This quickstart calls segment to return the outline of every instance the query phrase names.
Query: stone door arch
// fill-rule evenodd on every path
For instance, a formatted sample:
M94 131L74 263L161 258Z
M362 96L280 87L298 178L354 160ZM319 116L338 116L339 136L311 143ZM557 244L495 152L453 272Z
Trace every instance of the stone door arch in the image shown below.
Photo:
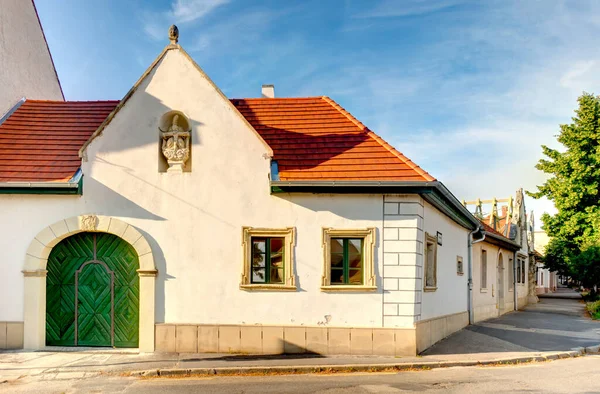
M144 236L134 227L117 218L97 215L82 215L62 220L51 225L40 231L32 241L26 253L23 272L25 281L24 296L24 349L41 349L45 347L46 320L46 286L47 262L52 248L64 239L78 233L85 232L102 232L115 235L130 244L138 255L139 263L139 308L139 348L141 352L154 352L155 277L157 273L151 248Z

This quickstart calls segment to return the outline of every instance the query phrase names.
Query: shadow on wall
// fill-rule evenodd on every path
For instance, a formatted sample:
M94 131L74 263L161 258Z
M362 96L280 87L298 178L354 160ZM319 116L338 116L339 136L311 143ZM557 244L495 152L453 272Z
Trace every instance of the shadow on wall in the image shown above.
M86 189L96 196L102 196L102 202L110 201L110 206L103 210L101 205L96 201L100 209L93 211L98 214L105 214L109 216L134 218L148 220L161 221L165 221L166 219L153 213L142 207L133 201L116 192L102 183L91 177L84 177L84 192L83 196L88 204L96 199L86 197Z
M141 228L136 227L138 230L145 238L148 242L152 250L155 262L155 266L158 272L156 279L155 286L155 323L164 323L165 319L165 300L166 296L165 289L165 282L168 280L175 279L175 277L168 274L167 271L166 260L163 252L159 244L151 235Z

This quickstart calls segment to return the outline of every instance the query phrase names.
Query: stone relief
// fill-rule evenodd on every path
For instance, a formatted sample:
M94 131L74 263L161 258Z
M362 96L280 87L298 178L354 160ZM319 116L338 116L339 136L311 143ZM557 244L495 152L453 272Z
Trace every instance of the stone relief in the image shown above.
M98 222L98 217L95 215L85 215L81 217L81 230L86 231L92 231L96 230Z
M190 155L190 132L185 130L180 126L178 125L179 115L175 114L172 119L172 123L168 130L161 130L162 134L162 152L168 163L169 167L167 172L183 172L183 169Z

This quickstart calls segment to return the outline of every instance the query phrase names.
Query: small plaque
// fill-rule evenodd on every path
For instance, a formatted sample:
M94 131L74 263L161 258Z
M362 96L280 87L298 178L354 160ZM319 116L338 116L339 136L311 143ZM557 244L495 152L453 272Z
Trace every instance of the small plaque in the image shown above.
M442 246L442 234L441 232L437 232L437 244L441 246Z

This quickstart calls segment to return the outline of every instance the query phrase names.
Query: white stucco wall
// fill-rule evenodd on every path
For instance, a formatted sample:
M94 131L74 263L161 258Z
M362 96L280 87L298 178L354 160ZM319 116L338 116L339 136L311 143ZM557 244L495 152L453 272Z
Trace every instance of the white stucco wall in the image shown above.
M87 213L116 217L137 227L146 237L151 245L159 273L156 284L156 321L176 323L220 323L317 325L331 315L330 326L382 327L382 250L380 244L383 222L383 195L270 195L269 190L269 160L263 156L267 150L246 123L200 72L179 51L171 50L141 85L101 135L90 144L86 153L89 161L83 163L84 195L80 197L60 196L0 196L0 217L7 226L3 226L0 247L6 253L0 261L0 268L9 280L6 286L0 286L0 321L19 321L23 319L23 279L21 271L26 249L37 232L60 219ZM298 292L247 292L239 289L242 260L242 226L278 228L296 227L295 265ZM376 292L326 293L320 290L323 261L321 242L322 226L340 229L376 227L375 271L379 288ZM180 110L190 118L193 128L192 172L182 174L160 173L157 121L169 110Z
M468 276L467 271L467 242L468 230L457 224L430 204L424 201L424 231L436 237L437 232L442 233L442 245L437 245L437 289L433 291L423 292L421 308L420 320L430 319L436 317L467 311L468 290L467 285ZM457 275L457 256L463 257L464 275Z
M0 117L6 112L21 98L55 100L64 100L50 55L33 4L31 0L2 0L0 8L0 101Z
M488 242L483 241L473 245L473 293L474 317L476 322L499 316L514 309L514 293L513 286L510 282L511 277L509 273L510 262L513 257L514 253L506 249L499 247ZM482 288L482 276L481 272L482 262L482 250L486 250L487 254L487 288ZM503 283L503 309L499 302L500 291L499 284ZM503 280L499 282L499 270L498 268L500 259L503 261L501 273Z

